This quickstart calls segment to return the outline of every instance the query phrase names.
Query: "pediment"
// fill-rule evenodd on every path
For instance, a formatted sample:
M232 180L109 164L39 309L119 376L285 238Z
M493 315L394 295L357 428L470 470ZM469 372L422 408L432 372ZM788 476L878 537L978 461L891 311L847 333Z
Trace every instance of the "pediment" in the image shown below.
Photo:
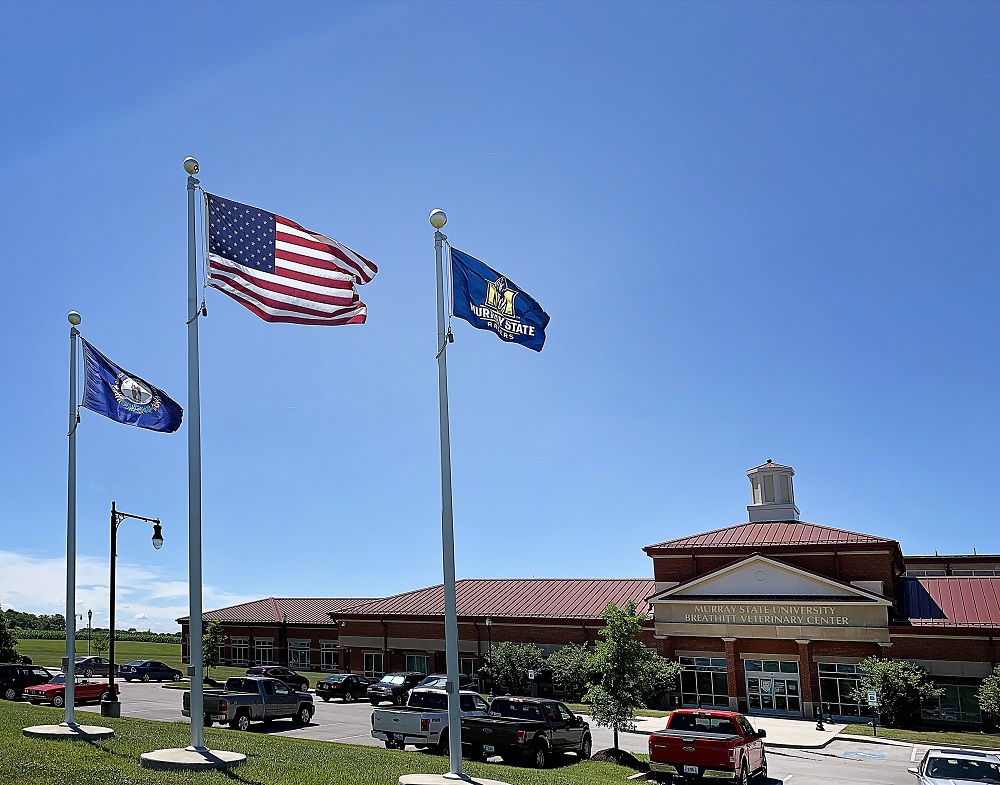
M749 557L736 563L662 591L649 598L650 602L728 599L764 600L770 598L805 599L814 598L832 601L890 604L888 600L875 593L810 572L758 554Z

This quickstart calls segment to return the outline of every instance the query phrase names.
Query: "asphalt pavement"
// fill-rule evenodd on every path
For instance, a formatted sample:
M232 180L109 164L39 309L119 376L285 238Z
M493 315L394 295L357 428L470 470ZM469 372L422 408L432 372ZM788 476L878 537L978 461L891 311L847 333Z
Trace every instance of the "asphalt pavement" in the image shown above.
M875 745L852 740L836 740L821 749L767 749L769 768L768 785L911 785L915 780L907 771L907 767L916 765L926 748L919 745ZM249 732L263 733L380 747L382 743L370 736L372 707L366 702L345 704L338 700L327 702L316 699L316 715L310 724L304 727L282 720L267 726L256 723ZM165 688L159 684L121 683L122 716L164 721L187 723L187 718L181 716L182 690ZM647 753L647 736L639 733L621 733L618 746L632 753ZM594 751L612 747L613 733L608 729L592 726ZM76 707L78 712L99 713L99 706L91 704Z

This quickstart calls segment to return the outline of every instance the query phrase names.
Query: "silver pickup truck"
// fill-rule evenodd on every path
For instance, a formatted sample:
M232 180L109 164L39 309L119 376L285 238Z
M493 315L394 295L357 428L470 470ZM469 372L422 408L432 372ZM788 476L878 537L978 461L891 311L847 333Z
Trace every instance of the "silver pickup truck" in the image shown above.
M308 724L314 713L313 697L308 693L292 691L287 685L276 679L264 677L234 677L228 679L223 690L204 690L204 724L209 727L214 722L227 722L231 728L247 731L252 721L266 722L280 718L292 718L295 723ZM190 691L183 693L183 716L190 716Z
M445 689L420 687L411 690L406 708L375 708L372 713L372 736L383 741L386 747L403 749L407 743L422 748L432 747L440 754L448 754L448 698ZM459 696L462 716L483 716L488 709L488 705L480 694L469 691L460 691Z

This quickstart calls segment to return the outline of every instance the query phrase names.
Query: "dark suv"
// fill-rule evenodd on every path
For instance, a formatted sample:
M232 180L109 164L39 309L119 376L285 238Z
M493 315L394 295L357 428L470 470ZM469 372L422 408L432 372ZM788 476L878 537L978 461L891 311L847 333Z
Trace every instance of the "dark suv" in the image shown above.
M267 665L269 666L256 666L246 669L246 676L264 676L276 679L282 682L291 689L297 691L308 692L310 685L308 679L285 666Z
M36 666L7 663L1 663L0 668L0 695L7 700L15 700L21 697L24 689L28 687L46 683L53 677L46 669Z
M374 706L384 701L391 701L398 705L405 705L410 689L415 686L424 678L425 674L418 672L397 672L387 674L378 682L370 685L367 689L367 696L370 702Z

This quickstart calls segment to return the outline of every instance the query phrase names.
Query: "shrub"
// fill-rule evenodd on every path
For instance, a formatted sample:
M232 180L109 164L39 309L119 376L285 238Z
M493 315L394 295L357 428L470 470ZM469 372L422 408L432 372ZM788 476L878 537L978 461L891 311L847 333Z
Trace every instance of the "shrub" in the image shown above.
M527 695L530 687L528 676L528 670L540 670L545 666L542 650L533 644L516 643L505 641L494 647L488 671L496 684L511 695Z
M570 643L549 655L546 659L547 666L551 670L554 682L560 685L566 692L570 700L575 702L580 700L587 690L588 682L590 653L585 646L574 643Z
M919 666L904 660L885 659L873 656L860 663L861 679L852 697L863 705L867 705L866 695L869 690L874 690L879 698L878 710L886 727L909 727L919 724L921 703L925 701L937 701L945 691L936 687L925 670Z

